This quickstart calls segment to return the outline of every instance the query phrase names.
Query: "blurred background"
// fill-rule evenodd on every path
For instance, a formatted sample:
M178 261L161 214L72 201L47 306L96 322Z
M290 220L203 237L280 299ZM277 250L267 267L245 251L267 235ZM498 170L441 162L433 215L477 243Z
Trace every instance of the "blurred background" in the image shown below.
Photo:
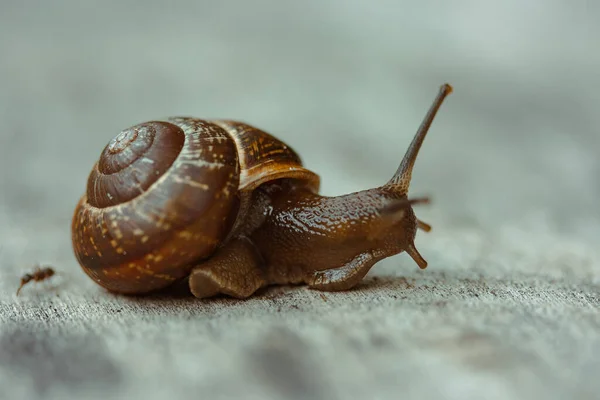
M500 220L520 220L533 213L547 213L557 228L576 235L598 236L600 180L600 142L598 105L600 101L599 7L596 3L555 1L453 2L425 0L420 2L332 0L297 2L267 1L86 2L64 1L1 1L0 9L0 142L1 181L0 214L4 226L27 232L26 238L37 241L51 229L61 227L66 247L70 214L84 188L86 177L104 145L121 130L138 122L174 115L241 119L273 133L297 149L308 166L322 175L324 193L333 195L381 184L392 174L441 83L450 82L456 89L440 112L416 165L412 194L430 194L436 202L421 211L435 223L463 223L494 226Z
M573 2L552 0L458 1L327 0L287 2L272 0L240 1L22 1L0 0L0 266L15 280L26 266L38 261L50 261L80 277L70 246L70 217L92 167L106 143L121 130L139 122L176 115L244 120L281 138L299 152L307 166L322 175L322 193L336 195L382 184L391 176L442 83L450 82L455 90L442 107L419 156L413 176L412 195L430 195L434 203L416 212L436 230L419 242L433 265L448 261L474 236L464 237L464 230L502 236L506 241L491 244L500 258L508 241L523 257L529 247L536 246L534 257L566 247L597 246L600 235L600 112L600 3L589 1ZM565 260L578 266L582 258L559 255ZM534 267L541 271L548 266L546 260Z

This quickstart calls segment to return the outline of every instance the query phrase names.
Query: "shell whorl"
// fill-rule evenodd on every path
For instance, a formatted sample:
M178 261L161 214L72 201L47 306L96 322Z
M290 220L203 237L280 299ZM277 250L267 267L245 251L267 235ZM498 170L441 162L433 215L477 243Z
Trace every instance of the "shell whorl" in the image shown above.
M172 118L165 121L154 121L134 126L122 132L109 142L89 176L86 193L80 200L75 210L72 225L72 239L76 257L86 273L99 284L112 291L124 293L142 293L166 287L189 273L193 262L209 256L227 234L236 217L240 201L237 194L240 172L235 142L225 130L210 122L189 118Z
M117 205L130 200L143 193L169 169L181 151L184 145L185 135L180 127L171 123L160 121L151 121L124 130L110 141L104 149L95 167L89 175L86 194L91 205L101 208Z

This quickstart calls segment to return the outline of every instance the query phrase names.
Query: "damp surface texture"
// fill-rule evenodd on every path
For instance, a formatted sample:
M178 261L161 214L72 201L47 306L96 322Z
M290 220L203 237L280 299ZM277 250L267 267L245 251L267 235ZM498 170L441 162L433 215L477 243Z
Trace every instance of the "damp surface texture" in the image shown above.
M72 0L30 4L25 2L3 1L0 23L0 399L139 399L191 398L224 399L597 399L600 392L600 160L599 68L600 8L595 4L506 1L499 5L434 1L408 3L358 0L223 2L183 1L171 6L154 0L128 5L109 0L93 6ZM380 262L354 291L324 294L301 287L273 287L244 302L227 298L197 301L184 289L149 297L120 297L103 290L83 273L73 255L70 234L71 217L93 165L106 145L123 130L144 121L183 116L244 120L281 138L302 156L304 164L321 175L323 194L340 195L388 182L441 84L449 81L455 89L437 115L414 168L410 197L431 196L431 204L414 206L417 216L434 227L430 233L419 232L415 244L430 265L423 271L405 253ZM15 296L22 274L30 273L37 262L54 266L57 274L45 282L30 282Z

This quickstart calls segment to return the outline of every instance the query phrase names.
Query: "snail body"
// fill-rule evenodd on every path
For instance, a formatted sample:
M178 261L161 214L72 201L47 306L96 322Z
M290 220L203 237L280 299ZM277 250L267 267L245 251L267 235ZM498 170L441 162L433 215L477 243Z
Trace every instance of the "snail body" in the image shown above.
M385 258L406 251L422 269L428 264L414 247L414 239L418 228L428 231L430 227L416 218L412 206L428 199L407 199L413 165L427 131L444 98L453 90L447 83L441 89L393 177L383 186L341 196L330 197L319 195L320 179L317 174L305 168L298 154L289 146L268 133L242 122L179 117L139 124L123 131L108 143L88 177L86 192L76 206L72 222L72 241L75 255L84 272L100 285L111 291L126 294L141 294L161 289L188 277L191 292L199 299L221 294L245 299L266 285L303 283L314 289L334 291L351 289L362 279L375 263Z

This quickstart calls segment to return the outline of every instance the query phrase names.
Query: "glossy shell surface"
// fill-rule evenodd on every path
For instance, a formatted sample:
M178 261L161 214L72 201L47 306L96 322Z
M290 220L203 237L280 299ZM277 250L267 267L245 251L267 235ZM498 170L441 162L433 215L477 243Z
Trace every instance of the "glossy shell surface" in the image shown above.
M287 145L267 133L240 122L219 120L209 121L186 117L175 117L160 121L152 121L134 126L121 132L108 143L89 175L86 191L76 206L72 222L72 241L76 257L85 272L98 284L114 292L129 293L144 293L163 288L188 275L192 267L211 255L228 236L234 224L243 222L238 213L249 192L260 185L274 179L291 178L300 180L315 192L319 190L319 176L303 167L299 156Z

